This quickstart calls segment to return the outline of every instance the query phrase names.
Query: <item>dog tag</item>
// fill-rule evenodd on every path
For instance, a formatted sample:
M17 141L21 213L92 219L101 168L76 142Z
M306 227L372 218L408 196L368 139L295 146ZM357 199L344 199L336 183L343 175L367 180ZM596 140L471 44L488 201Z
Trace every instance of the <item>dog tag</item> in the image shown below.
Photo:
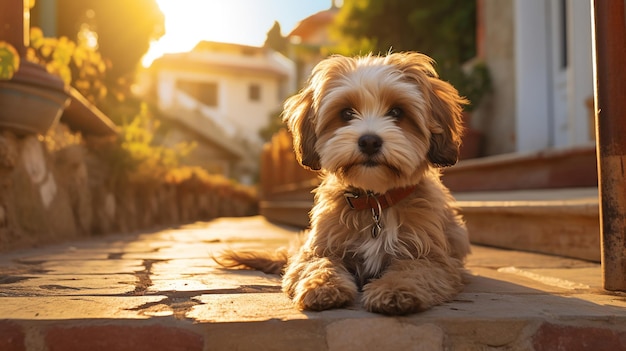
M380 217L382 213L382 207L376 196L375 197L373 193L369 192L368 194L368 198L372 198L376 201L378 211L373 207L371 208L372 216L374 223L371 228L371 232L372 238L376 238L381 231L382 230L382 226L380 221Z
M372 208L372 218L374 223L373 224L371 228L371 232L372 238L376 238L382 229L382 226L380 220L380 212L378 213L377 214L374 208Z
M382 229L381 225L377 222L375 221L371 228L371 234L372 238L376 238Z

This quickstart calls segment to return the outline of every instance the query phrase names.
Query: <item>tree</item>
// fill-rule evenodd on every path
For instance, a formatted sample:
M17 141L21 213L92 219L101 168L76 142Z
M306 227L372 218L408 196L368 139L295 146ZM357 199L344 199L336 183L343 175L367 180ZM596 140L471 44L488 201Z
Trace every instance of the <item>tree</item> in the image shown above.
M422 52L432 57L442 66L457 66L475 56L475 46L476 6L475 1L461 0L411 0L346 0L336 19L334 28L346 41L343 50L354 53L370 50L376 53L384 53L391 50L395 52L413 50Z
M454 85L462 95L470 98L471 104L467 109L473 109L491 88L490 76L486 66L480 62L474 62L467 73L462 68L464 63L474 58L476 54L476 2L469 0L345 0L343 6L337 16L332 30L343 44L330 50L343 54L384 53L388 52L417 51L424 53L435 59L440 76Z
M278 21L275 21L271 29L267 33L267 37L263 47L268 47L272 49L285 55L287 54L288 39L282 35L280 25Z
M107 80L115 81L134 72L142 56L147 52L151 40L157 39L164 34L164 17L154 0L80 0L56 0L57 20L57 37L65 36L76 41L78 33L86 26L97 34L99 50L104 58L110 60L111 66L107 71ZM41 16L35 15L42 11L37 1L33 11L33 20ZM33 25L40 25L34 21Z
M97 37L97 52L107 64L106 70L100 76L104 86L99 97L91 101L119 126L131 120L140 112L141 100L134 97L130 92L136 70L142 57L148 50L151 40L157 39L164 34L164 17L154 0L56 0L56 36L60 39L66 37L80 45L85 35ZM37 20L47 15L37 0L31 11L32 26L40 26ZM92 70L82 68L77 72L73 72L73 78ZM86 88L99 88L93 85L99 81L90 81ZM84 94L84 89L78 89Z

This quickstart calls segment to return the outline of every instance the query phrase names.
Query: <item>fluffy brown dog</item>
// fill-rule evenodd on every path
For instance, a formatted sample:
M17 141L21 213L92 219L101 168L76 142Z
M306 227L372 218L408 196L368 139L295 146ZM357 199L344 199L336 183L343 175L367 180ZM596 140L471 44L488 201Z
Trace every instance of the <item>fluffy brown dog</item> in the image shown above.
M245 267L283 274L283 290L301 310L321 310L342 307L353 303L362 290L361 302L367 310L387 314L406 314L424 310L453 298L462 288L463 260L470 250L467 233L449 192L440 181L439 167L453 165L457 161L462 129L460 119L465 101L450 84L439 79L428 56L416 53L395 53L384 56L349 57L333 56L318 64L302 91L286 101L283 117L293 135L294 148L301 165L316 170L322 170L324 177L315 194L315 204L311 212L311 228L305 243L293 253L227 252L217 261L228 267Z

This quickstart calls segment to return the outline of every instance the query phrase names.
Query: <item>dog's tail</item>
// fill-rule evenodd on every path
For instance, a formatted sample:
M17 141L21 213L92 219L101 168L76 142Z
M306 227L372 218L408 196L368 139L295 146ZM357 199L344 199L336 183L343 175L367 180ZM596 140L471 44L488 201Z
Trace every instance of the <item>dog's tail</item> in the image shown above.
M288 250L284 247L273 252L267 251L242 251L226 250L221 252L219 256L213 258L214 261L225 268L242 269L249 269L258 270L268 274L282 274L287 263L288 257Z

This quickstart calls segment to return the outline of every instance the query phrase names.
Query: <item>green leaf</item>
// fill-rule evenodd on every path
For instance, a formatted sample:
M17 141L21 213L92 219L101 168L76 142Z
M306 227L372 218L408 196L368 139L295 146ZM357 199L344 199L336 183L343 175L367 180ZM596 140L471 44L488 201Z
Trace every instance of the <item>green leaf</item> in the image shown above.
M20 64L20 60L19 55L15 48L10 44L4 41L0 41L0 80L8 80L12 78L18 69Z

